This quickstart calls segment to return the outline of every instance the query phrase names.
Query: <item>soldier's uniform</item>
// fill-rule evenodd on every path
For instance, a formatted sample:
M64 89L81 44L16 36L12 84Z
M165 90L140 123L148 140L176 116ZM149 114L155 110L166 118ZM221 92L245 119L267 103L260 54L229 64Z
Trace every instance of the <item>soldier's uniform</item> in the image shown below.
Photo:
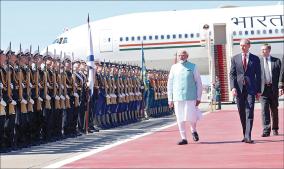
M0 150L1 150L0 152L4 152L6 149L6 145L4 141L5 141L4 136L4 128L6 116L6 109L8 98L7 93L8 92L4 90L4 86L5 86L7 82L5 78L6 78L6 71L5 69L6 67L4 62L0 64L0 102L1 100L0 105ZM4 58L6 58L6 55L5 55L3 50L0 50L0 59L4 61Z
M8 62L10 62L7 68L6 75L6 84L4 87L7 91L8 101L5 103L8 103L8 106L6 106L6 116L4 128L4 141L7 147L10 148L15 148L17 147L18 139L18 133L15 133L15 123L16 115L17 111L18 111L16 106L17 102L16 101L18 97L18 95L17 91L15 87L16 82L15 75L16 77L15 72L16 73L14 69L15 64L10 61L12 57L16 58L15 53L10 49L5 52L7 57L8 57Z
M35 51L33 55L33 62L31 70L31 82L32 86L31 91L31 97L34 101L34 102L33 106L31 131L32 135L32 141L37 144L38 143L39 143L41 137L42 121L42 106L43 99L41 96L41 91L43 88L43 86L41 86L41 81L43 80L43 76L41 76L39 75L44 73L39 73L42 71L39 64L36 60L41 59L42 59L42 55L39 54L39 51Z

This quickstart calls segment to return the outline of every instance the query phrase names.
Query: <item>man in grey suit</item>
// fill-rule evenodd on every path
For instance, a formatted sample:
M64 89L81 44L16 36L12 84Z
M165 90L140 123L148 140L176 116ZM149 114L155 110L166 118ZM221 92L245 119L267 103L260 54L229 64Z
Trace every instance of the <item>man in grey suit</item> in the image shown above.
M263 130L262 137L266 137L270 136L271 128L271 121L270 114L271 112L272 121L272 125L273 135L278 135L279 124L278 109L278 104L279 106L278 99L279 95L278 93L279 88L278 88L280 72L281 67L281 63L280 59L273 57L270 55L271 47L269 44L264 44L261 48L262 57L260 57L261 65L261 75L262 79L261 88L261 95L260 99L262 111L262 120Z
M241 53L232 57L231 61L230 78L230 83L231 89L233 96L236 96L237 105L240 118L242 126L244 139L241 141L247 143L251 143L255 142L251 139L251 132L253 124L254 114L254 109L255 97L259 98L261 90L261 75L260 60L258 56L256 56L249 52L250 44L250 39L241 39L240 43Z

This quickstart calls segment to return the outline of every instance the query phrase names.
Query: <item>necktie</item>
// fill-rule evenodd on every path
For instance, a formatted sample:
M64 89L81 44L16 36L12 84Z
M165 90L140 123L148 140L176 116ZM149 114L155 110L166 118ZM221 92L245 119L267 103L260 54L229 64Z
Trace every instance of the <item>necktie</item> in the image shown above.
M271 83L271 79L269 67L268 60L268 58L265 58L264 68L265 70L265 76L266 84L267 84Z
M245 72L247 68L246 54L247 53L244 53L243 58L243 66Z

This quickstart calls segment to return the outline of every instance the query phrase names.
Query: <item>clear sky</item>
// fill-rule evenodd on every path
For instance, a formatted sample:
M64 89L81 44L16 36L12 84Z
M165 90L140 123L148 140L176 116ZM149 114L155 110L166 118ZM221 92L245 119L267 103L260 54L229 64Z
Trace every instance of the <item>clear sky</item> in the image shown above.
M273 5L278 3L280 1L1 1L1 41L0 48L6 50L11 40L12 44L12 49L16 51L19 49L19 44L22 44L23 49L25 49L32 45L34 50L39 45L41 50L42 49L49 44L51 44L57 35L61 34L65 27L72 28L86 23L88 13L89 13L92 21L117 15L137 12L154 11L181 10L193 9L216 8L222 5L252 6L261 5Z

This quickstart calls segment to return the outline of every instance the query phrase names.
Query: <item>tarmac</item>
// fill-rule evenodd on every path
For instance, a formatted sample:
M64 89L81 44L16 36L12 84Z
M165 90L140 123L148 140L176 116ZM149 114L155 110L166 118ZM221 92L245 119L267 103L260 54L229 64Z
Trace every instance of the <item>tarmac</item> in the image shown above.
M69 138L62 140L22 149L7 153L1 154L1 168L57 168L61 167L74 168L141 168L178 168L205 167L214 167L209 161L195 161L195 165L188 165L188 163L178 166L174 162L164 163L172 158L171 153L179 153L174 151L173 152L163 153L166 155L155 163L151 163L147 165L149 161L153 161L148 157L152 157L144 149L150 145L147 139L163 133L159 138L158 143L163 147L177 147L176 142L179 138L176 124L175 115L158 118L152 118L135 123L111 129L101 130L97 132L73 138ZM236 104L226 103L222 103L222 110L215 110L207 103L201 103L200 108L204 113L204 121L215 122L222 117L220 113L230 112L234 117L234 126L230 126L230 122L221 128L221 132L225 132L228 130L236 130L237 133L233 132L235 141L235 135L239 135L241 125L238 116ZM280 149L279 145L283 147L283 112L284 102L281 98L279 109L280 118L279 122L281 125L280 134L277 138L278 147L274 147L273 141L266 143L275 151ZM202 119L200 124L201 140L209 144L210 140L216 140L214 137L214 128L210 129ZM260 135L260 122L259 113L261 104L257 102L255 106L256 114L255 124L253 131L258 131L257 135ZM141 161L133 160L132 156L139 159L137 154L141 154L148 158ZM125 155L125 159L118 159L114 157L116 153ZM274 151L263 150L260 154L271 153L273 155ZM217 147L221 145L223 137L216 139L221 144L215 144ZM283 157L284 153L277 151L279 157ZM163 137L171 136L170 142ZM274 167L281 165L283 166L283 162L277 163ZM83 160L90 159L96 163L88 161L81 162ZM245 161L240 167L246 167ZM122 149L127 151L116 151ZM156 164L167 164L166 166ZM107 156L112 153L114 156ZM135 149L135 153L130 151ZM135 145L138 140L139 144ZM202 147L201 151L205 151ZM151 153L159 153L151 151ZM231 116L226 117L231 119ZM145 142L142 140L146 138Z

